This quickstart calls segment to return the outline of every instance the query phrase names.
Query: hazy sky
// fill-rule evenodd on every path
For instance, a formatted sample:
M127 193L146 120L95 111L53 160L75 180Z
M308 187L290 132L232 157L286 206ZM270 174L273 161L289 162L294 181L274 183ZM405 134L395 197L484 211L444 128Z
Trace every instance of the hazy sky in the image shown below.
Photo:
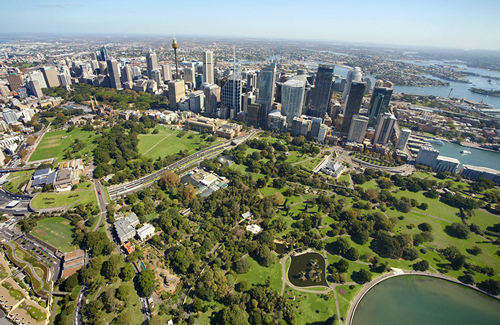
M210 36L238 36L262 38L282 38L396 44L421 45L475 49L500 49L500 0L383 0L343 0L253 0L249 1L197 0L121 0L117 1L103 0L32 0L14 1L0 0L0 32L13 33L47 32L52 33L125 33L144 34Z

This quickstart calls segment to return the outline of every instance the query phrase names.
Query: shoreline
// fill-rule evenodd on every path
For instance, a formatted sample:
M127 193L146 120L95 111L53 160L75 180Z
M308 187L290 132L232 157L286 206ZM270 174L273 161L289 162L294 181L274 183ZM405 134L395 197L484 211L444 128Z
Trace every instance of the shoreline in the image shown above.
M470 145L469 145L465 142L459 142L458 144L463 147L476 149L481 150L487 151L495 153L500 153L500 151L486 148L478 146Z

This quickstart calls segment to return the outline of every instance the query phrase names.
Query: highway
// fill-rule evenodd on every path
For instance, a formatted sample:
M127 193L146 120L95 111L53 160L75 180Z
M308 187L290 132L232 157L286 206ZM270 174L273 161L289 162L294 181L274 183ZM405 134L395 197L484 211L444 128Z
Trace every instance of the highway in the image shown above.
M158 171L151 174L130 182L117 185L112 187L108 187L108 192L111 200L114 200L122 196L135 192L144 185L158 178L166 171L174 170L195 160L200 159L215 152L224 150L242 143L247 140L259 131L257 130L252 130L243 136L235 139L226 141L208 148L199 151L172 164ZM234 141L235 145L232 144Z

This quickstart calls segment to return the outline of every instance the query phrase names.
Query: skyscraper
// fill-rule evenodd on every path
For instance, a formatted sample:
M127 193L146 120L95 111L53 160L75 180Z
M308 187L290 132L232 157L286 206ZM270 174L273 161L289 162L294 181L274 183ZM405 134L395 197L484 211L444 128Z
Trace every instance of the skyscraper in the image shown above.
M156 53L154 53L150 48L148 52L146 55L147 70L148 76L151 80L152 78L152 71L158 69L157 58Z
M390 100L393 92L393 84L388 81L377 80L371 98L369 111L368 115L370 119L369 125L372 126L376 125L378 120L381 115L387 112L389 105Z
M205 51L203 57L203 76L204 82L208 82L210 84L214 84L214 75L213 56L213 52L211 51Z
M314 87L311 91L311 107L309 113L309 115L316 117L324 118L326 112L330 105L332 95L334 80L334 67L329 65L319 65L317 73Z
M169 64L165 64L160 67L162 67L162 71L163 81L167 81L172 80L172 75L171 66Z
M181 100L181 98L185 96L185 90L184 81L182 80L173 80L168 83L168 91L169 105L169 109L174 111L178 110L178 104Z
M344 116L340 132L344 135L347 135L352 121L352 116L359 114L360 109L364 93L365 82L357 82L352 82L348 96L349 96L346 104L344 110Z
M193 87L195 86L195 72L193 67L185 67L184 70L184 79L187 84L188 82L192 85L190 86Z
M222 88L221 93L221 105L226 107L229 109L234 109L236 113L241 112L241 101L242 87L242 83L241 79L229 79Z
M202 88L204 92L205 98L205 115L212 117L216 115L217 109L218 101L220 101L220 94L221 90L219 86L217 85L211 85L207 83L207 84L202 85Z
M349 130L347 141L354 141L360 143L362 143L365 135L368 124L369 119L365 116L364 116L357 115L353 116L351 124Z
M107 61L109 58L108 52L105 45L103 45L100 51L100 61Z
M267 116L271 110L272 105L274 101L274 96L276 80L276 65L273 63L269 65L264 67L260 71L258 78L258 82L259 96L256 102L262 105L262 115L263 121L261 121L261 126L265 127L267 120Z
M411 134L411 130L406 128L402 128L401 132L396 145L395 148L399 150L404 150L405 147Z
M128 82L132 82L132 74L130 65L126 65L122 68L121 79L122 83Z
M42 73L44 77L47 87L51 88L52 87L56 87L60 86L60 84L55 67L43 67L39 69Z
M347 76L345 85L342 98L345 101L349 94L351 85L353 81L360 82L362 81L362 73L360 68L359 67L355 67L354 69L349 70Z
M118 89L122 89L119 72L118 64L117 60L113 59L108 59L107 62L107 68L109 76L110 83L110 87L113 88Z
M46 88L47 88L47 85L43 74L41 71L35 70L37 71L32 71L29 75L29 80L33 81L37 81L41 89Z
M373 140L373 144L380 144L384 145L388 143L392 134L396 120L397 120L393 114L389 113L384 113L379 119L377 123Z
M18 74L12 73L11 73L7 75L7 79L9 83L10 89L11 91L15 91L19 88L24 84L22 76Z
M281 102L282 106L281 110L283 115L286 116L287 122L290 126L294 118L301 116L304 96L304 91L305 83L302 81L296 79L292 79L285 82L282 87L282 100Z
M257 103L252 104L248 105L247 114L247 124L256 128L262 127L261 122L262 124L263 116L262 118L263 112L262 105Z
M28 81L28 86L30 90L32 95L39 98L43 97L43 93L40 86L39 85L38 81L34 80L36 81L29 80L31 81Z

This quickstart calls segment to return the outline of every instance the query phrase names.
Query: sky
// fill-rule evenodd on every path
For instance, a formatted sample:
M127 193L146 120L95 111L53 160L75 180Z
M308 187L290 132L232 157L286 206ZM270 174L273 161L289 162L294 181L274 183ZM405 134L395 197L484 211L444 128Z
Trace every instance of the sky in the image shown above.
M190 0L186 1L178 0L32 0L14 1L0 0L0 33L38 33L121 34L177 35L227 37L238 37L323 40L328 41L448 47L467 49L487 49L500 50L500 0L453 0L343 0L253 0L249 1L231 0Z

